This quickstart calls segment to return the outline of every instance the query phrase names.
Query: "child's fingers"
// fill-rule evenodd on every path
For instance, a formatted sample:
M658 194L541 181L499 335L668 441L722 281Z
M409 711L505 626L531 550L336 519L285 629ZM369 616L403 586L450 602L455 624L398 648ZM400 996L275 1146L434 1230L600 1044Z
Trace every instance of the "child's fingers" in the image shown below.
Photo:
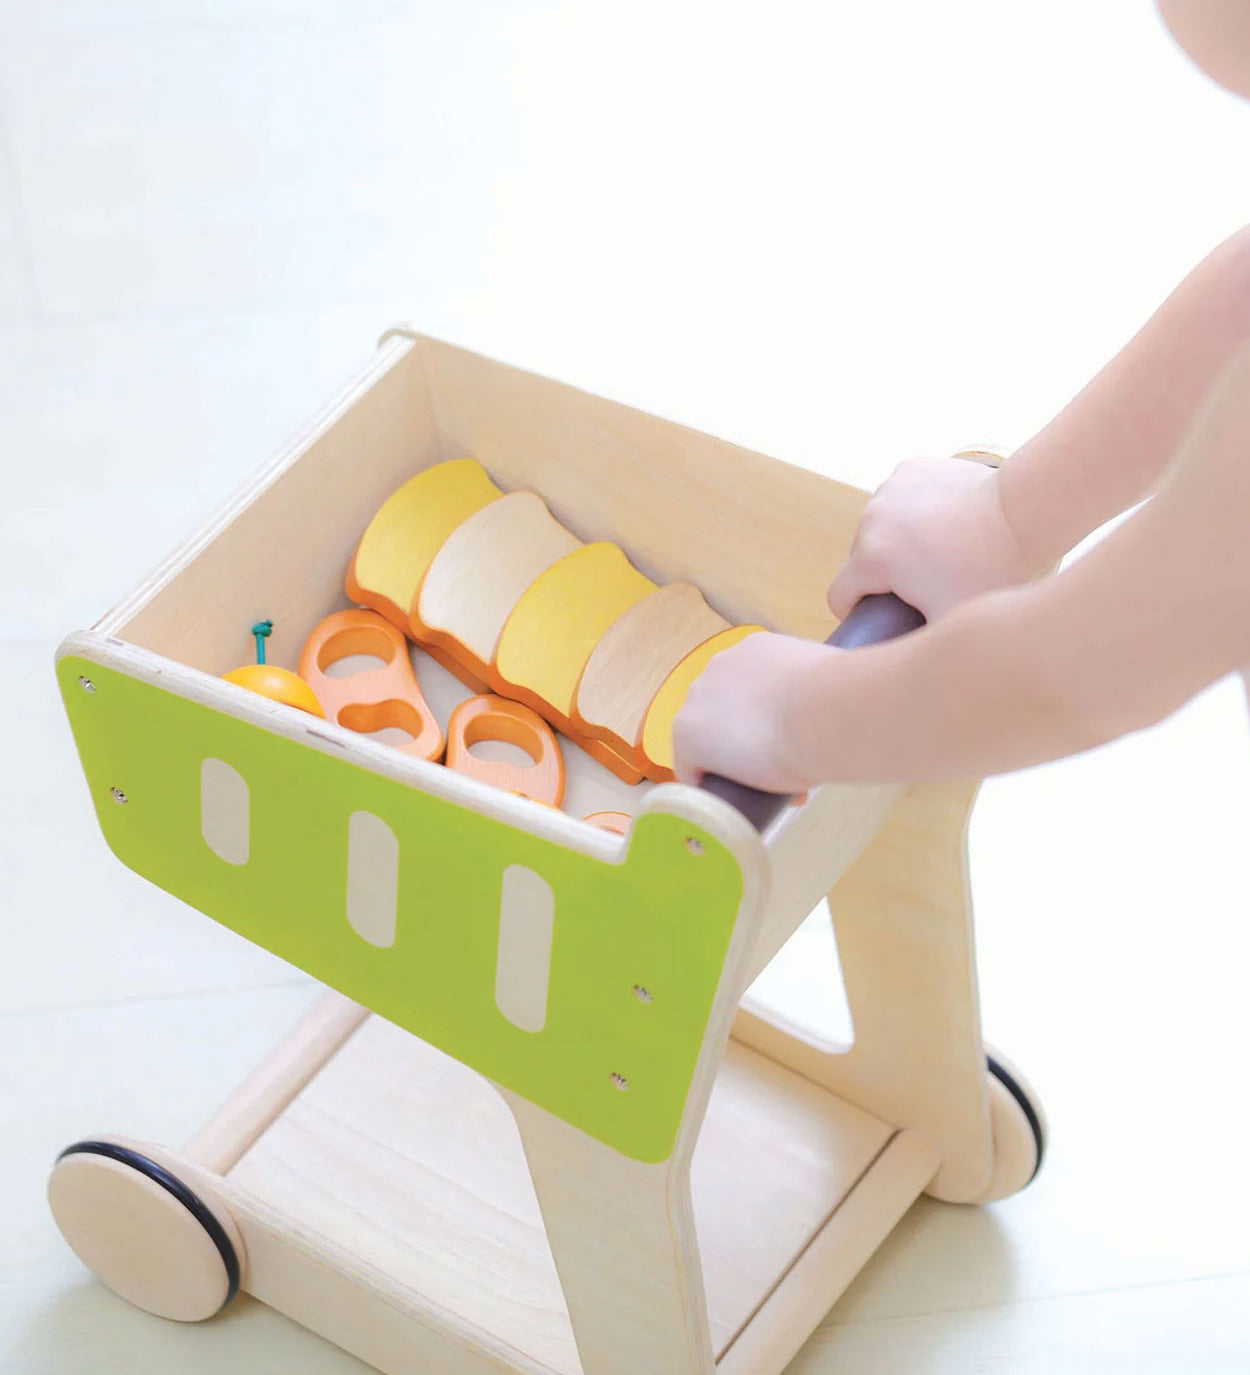
M701 783L705 770L697 766L695 762L699 755L699 722L690 715L679 714L673 726L673 746L674 770L678 781L696 786Z
M827 594L827 601L831 611L840 620L844 620L853 608L864 596L893 590L884 571L859 555L854 555L839 572L830 585Z
M840 621L845 619L850 607L854 605L856 598L856 592L860 579L854 558L837 573L827 592L827 603L832 613Z
M778 752L781 703L797 675L832 653L827 647L801 639L764 633L751 635L715 657L691 688L673 727L674 769L680 781L698 783L704 774L720 775L766 791L788 794L797 791L810 780L796 777L781 763Z

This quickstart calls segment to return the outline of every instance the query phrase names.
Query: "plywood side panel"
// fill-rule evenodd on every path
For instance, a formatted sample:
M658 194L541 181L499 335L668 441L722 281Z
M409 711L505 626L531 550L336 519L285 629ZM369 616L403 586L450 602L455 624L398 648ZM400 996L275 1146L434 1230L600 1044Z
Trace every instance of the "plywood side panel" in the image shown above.
M828 584L847 554L866 495L853 488L667 421L424 337L418 344L427 364L438 425L450 448L474 455L504 487L535 489L549 503L554 515L584 541L609 540L620 544L636 566L657 582L689 581L704 589L715 608L734 623L760 622L782 631L824 640L834 625L824 599Z
M160 570L101 624L100 630L189 666L219 675L253 658L249 627L264 617L275 621L268 657L293 669L305 639L319 619L347 604L343 584L348 562L363 531L384 500L415 472L443 458L420 357L408 340L391 341L309 428L271 462L212 519L173 554Z

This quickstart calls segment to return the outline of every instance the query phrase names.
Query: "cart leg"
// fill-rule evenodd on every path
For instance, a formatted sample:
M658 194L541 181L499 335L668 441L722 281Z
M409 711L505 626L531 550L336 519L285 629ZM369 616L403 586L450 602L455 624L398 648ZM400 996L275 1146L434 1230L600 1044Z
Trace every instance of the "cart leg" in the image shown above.
M927 1191L950 1201L975 1201L988 1187L994 1163L967 874L966 832L976 784L915 785L902 797L874 839L828 896L855 1030L855 1044L846 1054L828 1054L748 1013L739 1013L734 1036L889 1123L922 1132L937 1149L942 1167Z
M633 1161L513 1094L503 1093L515 1114L586 1375L711 1375L715 1370L690 1192L689 1160L678 1157L656 1164Z

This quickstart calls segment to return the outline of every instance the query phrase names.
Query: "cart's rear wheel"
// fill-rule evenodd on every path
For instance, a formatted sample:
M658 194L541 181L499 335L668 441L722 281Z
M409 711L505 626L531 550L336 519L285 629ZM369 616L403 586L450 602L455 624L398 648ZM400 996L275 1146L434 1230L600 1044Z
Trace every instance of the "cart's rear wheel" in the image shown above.
M987 1053L988 1087L995 1166L989 1184L975 1202L988 1203L1003 1199L1025 1188L1038 1173L1044 1157L1046 1138L1045 1119L1037 1096L1020 1073L997 1052Z
M109 1140L88 1140L71 1145L59 1156L49 1180L49 1203L58 1228L80 1259L106 1286L139 1308L168 1319L194 1323L213 1316L231 1301L240 1287L242 1243L230 1213L200 1177L193 1188L174 1172L183 1163L161 1151L136 1147Z

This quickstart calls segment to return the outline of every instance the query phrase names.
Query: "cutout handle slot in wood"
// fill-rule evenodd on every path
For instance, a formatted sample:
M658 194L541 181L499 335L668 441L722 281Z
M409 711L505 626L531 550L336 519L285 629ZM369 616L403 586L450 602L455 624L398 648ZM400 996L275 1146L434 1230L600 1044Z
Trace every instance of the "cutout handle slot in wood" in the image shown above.
M555 897L551 886L535 871L522 865L510 865L503 873L495 994L496 1004L505 1017L521 1030L536 1033L542 1031L546 1024L555 908Z
M250 792L247 782L237 769L220 759L210 757L203 760L201 766L201 832L207 845L224 862L237 866L245 865L250 857Z

